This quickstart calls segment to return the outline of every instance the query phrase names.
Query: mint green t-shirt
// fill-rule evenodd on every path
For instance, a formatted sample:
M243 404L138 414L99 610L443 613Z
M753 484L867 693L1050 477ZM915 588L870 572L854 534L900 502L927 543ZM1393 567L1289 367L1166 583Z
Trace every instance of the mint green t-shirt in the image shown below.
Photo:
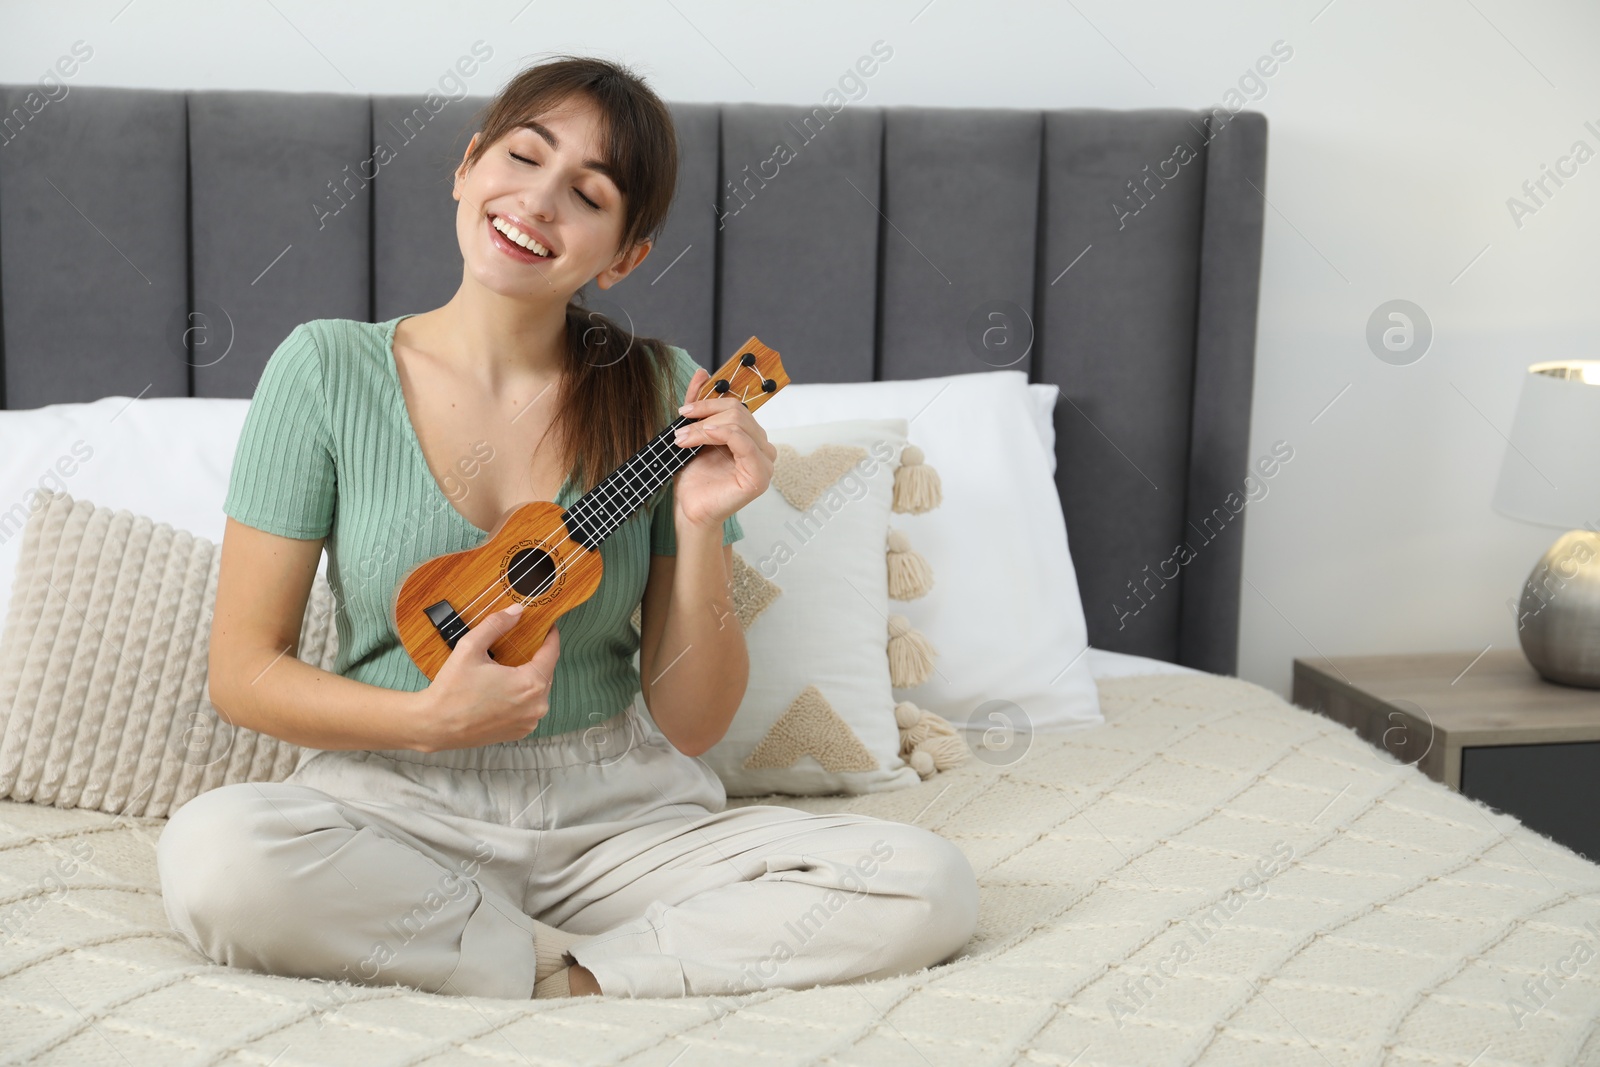
M422 690L430 683L402 646L391 615L394 594L407 571L422 561L482 544L490 534L463 517L429 469L408 415L392 348L396 324L408 314L377 324L347 319L315 319L294 328L266 362L242 427L223 511L240 522L277 535L305 539L326 538L327 576L338 607L336 674L402 692ZM550 709L530 738L584 729L626 709L641 689L633 659L640 645L630 617L642 600L651 554L676 554L672 483L669 479L639 514L601 544L602 580L595 594L560 617L561 644L550 695ZM685 350L672 346L674 413L698 364ZM452 495L469 492L483 454L460 457L449 481ZM580 495L573 471L555 501L568 508ZM736 514L724 523L724 545L744 536ZM497 452L489 462L517 462L518 458Z

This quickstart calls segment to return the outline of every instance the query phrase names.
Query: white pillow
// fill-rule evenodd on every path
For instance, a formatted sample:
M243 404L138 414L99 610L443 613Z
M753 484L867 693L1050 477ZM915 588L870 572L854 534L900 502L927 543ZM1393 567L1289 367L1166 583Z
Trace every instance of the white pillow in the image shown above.
M23 529L42 489L54 489L114 510L123 509L220 544L227 519L221 508L249 399L178 398L135 399L115 395L91 402L49 405L41 408L0 412L0 558L0 609L10 601Z
M154 398L139 400L115 395L95 401L0 412L0 531L0 609L9 602L22 531L39 488L67 492L113 508L123 508L220 543L227 518L221 509L239 435L250 400L225 398ZM1035 402L1032 413L1052 474L1055 469L1053 411L1058 392L1055 385L1032 383L1027 387ZM1022 371L995 371L1025 379ZM319 562L319 573L325 573L326 555Z
M900 417L908 420L908 435L942 479L943 503L925 515L894 514L890 526L902 530L932 568L936 583L928 596L906 604L901 611L939 653L934 675L921 685L895 692L960 727L981 730L1016 714L998 700L1019 706L1030 729L1063 729L1101 724L1098 694L1086 654L1087 630L1059 499L1039 429L1041 405L1020 370L1004 370L912 380L788 385L761 408L756 419L769 430L841 419Z
M1189 667L1157 659L1096 648L1091 648L1087 656L1093 676L1097 679L1115 678L1139 675L1164 674L1200 674L1207 673Z
M1055 434L1052 415L1060 393L1059 387L1053 384L1041 383L1029 383L1027 387L1030 397L1034 402L1033 412L1036 422L1036 428L1046 455L1049 471L1053 478L1056 471Z

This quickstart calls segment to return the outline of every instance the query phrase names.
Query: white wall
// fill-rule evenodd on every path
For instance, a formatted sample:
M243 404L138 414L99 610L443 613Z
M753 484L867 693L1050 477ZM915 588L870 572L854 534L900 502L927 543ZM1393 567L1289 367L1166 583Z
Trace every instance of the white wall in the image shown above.
M1581 139L1600 153L1600 78L1593 60L1600 10L1582 2L1308 0L1302 3L1078 0L1073 4L958 2L757 4L688 0L595 5L507 0L492 4L376 4L273 0L225 5L185 0L104 0L0 7L0 82L34 81L81 40L94 52L67 84L422 93L481 38L495 54L467 91L487 95L525 63L560 50L603 55L632 64L668 100L815 103L878 38L895 49L862 98L868 105L1183 107L1213 106L1277 40L1294 50L1247 105L1270 116L1267 212L1250 457L1264 456L1282 439L1295 453L1247 510L1240 675L1287 694L1292 656L1459 649L1464 667L1484 646L1517 647L1508 601L1557 532L1502 519L1489 505L1524 366L1537 358L1600 356L1596 258L1600 251L1600 160L1593 159L1518 227L1506 202ZM1423 358L1403 367L1380 361L1365 344L1366 320L1378 305L1398 297L1420 304L1434 325L1433 345Z

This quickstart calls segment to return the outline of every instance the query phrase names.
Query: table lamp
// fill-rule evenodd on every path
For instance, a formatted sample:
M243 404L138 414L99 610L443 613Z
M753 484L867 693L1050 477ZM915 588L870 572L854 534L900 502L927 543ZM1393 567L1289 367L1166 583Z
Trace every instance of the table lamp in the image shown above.
M1518 634L1525 656L1542 678L1565 685L1600 688L1600 532L1600 409L1600 360L1558 360L1531 364L1523 377L1520 395L1492 506L1506 517L1565 530L1532 570L1522 590L1518 610Z

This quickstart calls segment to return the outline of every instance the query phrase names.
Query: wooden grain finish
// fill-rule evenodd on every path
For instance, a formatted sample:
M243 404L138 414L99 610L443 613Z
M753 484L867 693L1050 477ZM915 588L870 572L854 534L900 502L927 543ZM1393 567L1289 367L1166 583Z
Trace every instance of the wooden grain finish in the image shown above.
M1531 667L1520 649L1491 649L1475 659L1470 651L1294 659L1292 701L1351 727L1369 741L1453 788L1460 788L1461 749L1468 747L1600 741L1600 690L1566 686L1546 681Z
M469 629L493 613L523 602L523 615L489 650L496 662L516 667L529 661L542 645L556 619L594 594L602 578L602 557L569 536L563 507L549 501L530 501L506 512L484 543L472 549L434 557L409 571L396 593L394 612L399 638L420 670L432 681L453 651L424 611L430 605L446 600L457 609ZM548 583L535 595L520 597L508 586L507 574L516 575L513 562L522 550L540 550L549 558Z

